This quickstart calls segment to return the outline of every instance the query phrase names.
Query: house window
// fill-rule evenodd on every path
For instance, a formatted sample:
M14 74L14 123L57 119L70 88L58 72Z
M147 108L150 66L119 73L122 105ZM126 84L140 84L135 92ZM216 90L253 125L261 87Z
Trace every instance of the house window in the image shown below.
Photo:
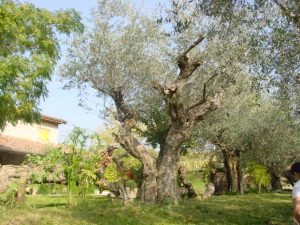
M41 128L39 128L38 131L38 140L41 141L45 142L49 142L49 133L50 133L49 129Z

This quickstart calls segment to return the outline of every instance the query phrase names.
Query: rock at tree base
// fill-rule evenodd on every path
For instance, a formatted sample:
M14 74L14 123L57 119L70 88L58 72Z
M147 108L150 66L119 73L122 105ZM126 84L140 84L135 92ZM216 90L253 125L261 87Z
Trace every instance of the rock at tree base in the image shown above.
M213 183L209 183L207 184L206 184L204 193L203 194L203 198L206 199L210 197L214 194L215 190L215 187Z

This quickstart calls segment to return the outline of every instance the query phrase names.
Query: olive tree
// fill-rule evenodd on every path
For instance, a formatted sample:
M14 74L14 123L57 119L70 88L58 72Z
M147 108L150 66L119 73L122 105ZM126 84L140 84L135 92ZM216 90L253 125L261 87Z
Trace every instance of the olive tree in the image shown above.
M147 202L158 202L169 200L176 202L179 196L176 178L181 147L184 142L190 138L194 126L219 107L228 87L236 83L236 77L242 76L246 69L249 36L244 25L233 28L222 25L218 19L208 18L200 12L193 15L191 6L183 2L172 6L177 10L175 14L171 7L165 11L169 18L167 24L157 22L156 16L144 14L129 4L121 1L98 1L98 5L93 14L93 27L82 35L76 37L72 42L68 53L67 60L61 71L62 78L66 81L69 88L76 87L83 90L88 86L94 88L98 93L100 97L108 98L117 111L117 118L121 127L116 136L116 141L128 152L142 163L143 169L142 199ZM161 135L160 143L160 149L157 159L152 155L132 131L137 128L138 124L144 121L144 115L159 106L167 116ZM179 30L180 25L179 21L189 21L187 26Z
M273 99L255 91L247 92L243 87L244 92L239 92L238 95L234 94L224 100L222 108L212 115L208 116L195 131L195 135L199 138L204 139L216 145L223 155L224 161L229 183L230 190L236 192L242 192L243 170L247 162L255 161L267 167L272 179L272 187L276 189L280 188L280 177L289 165L299 154L299 139L298 135L299 129L293 120L290 119L289 112L283 111L281 106Z

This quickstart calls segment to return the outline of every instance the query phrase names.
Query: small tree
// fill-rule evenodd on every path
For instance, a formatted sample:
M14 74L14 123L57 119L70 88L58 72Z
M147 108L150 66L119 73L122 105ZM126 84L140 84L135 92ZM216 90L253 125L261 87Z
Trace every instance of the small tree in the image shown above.
M256 185L258 186L258 191L260 194L262 186L263 187L267 190L271 183L271 178L266 167L260 164L254 162L250 162L246 164L246 172L248 172Z
M99 171L101 160L100 152L98 151L99 139L94 140L95 135L91 134L80 128L75 127L67 139L64 148L54 149L44 156L29 155L26 160L26 164L36 165L40 167L40 172L34 173L32 177L33 181L39 183L48 182L49 177L52 176L52 182L61 182L65 180L67 185L68 197L68 203L72 205L77 203L77 197L80 196L84 197L92 186L93 187L98 179L97 175Z

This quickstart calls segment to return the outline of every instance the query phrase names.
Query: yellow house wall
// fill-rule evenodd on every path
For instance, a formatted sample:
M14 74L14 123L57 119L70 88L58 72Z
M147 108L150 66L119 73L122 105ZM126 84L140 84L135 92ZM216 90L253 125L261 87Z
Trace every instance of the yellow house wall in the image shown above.
M55 124L45 122L41 122L41 124L28 124L20 122L17 122L19 123L15 126L8 124L5 129L2 133L3 135L7 135L15 137L22 138L34 141L50 143L57 144L58 142L58 125L53 125ZM39 129L41 128L49 130L49 136L48 141L41 141L39 138Z

